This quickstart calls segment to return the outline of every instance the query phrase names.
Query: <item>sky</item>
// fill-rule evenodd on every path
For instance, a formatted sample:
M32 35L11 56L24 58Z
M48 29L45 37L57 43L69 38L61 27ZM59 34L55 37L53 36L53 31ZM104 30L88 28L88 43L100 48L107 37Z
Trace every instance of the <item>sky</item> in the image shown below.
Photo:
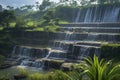
M36 3L34 2L38 2L41 3L43 1L41 0L0 0L0 5L2 5L4 7L9 5L15 7L19 7L25 5L32 5ZM58 0L50 0L53 1L58 2Z

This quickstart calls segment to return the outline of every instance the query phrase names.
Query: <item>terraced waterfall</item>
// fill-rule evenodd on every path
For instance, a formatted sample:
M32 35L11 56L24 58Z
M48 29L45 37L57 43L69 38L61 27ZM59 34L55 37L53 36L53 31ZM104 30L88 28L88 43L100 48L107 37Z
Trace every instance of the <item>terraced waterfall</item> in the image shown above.
M119 24L120 16L120 7L118 6L112 6L103 7L99 6L97 7L91 7L84 10L82 9L79 10L76 16L77 16L74 23L66 24L61 24L59 29L60 30L55 33L49 33L49 40L50 38L49 45L48 43L49 48L38 49L30 47L22 46L15 46L12 53L13 54L17 56L19 55L19 57L18 61L20 61L20 64L23 65L31 66L36 67L41 67L43 63L44 62L52 60L61 60L64 62L68 62L66 61L72 62L76 62L80 60L85 56L90 56L92 57L95 53L100 59L101 55L100 44L115 43L120 43L120 22ZM20 58L21 56L22 58L22 59Z

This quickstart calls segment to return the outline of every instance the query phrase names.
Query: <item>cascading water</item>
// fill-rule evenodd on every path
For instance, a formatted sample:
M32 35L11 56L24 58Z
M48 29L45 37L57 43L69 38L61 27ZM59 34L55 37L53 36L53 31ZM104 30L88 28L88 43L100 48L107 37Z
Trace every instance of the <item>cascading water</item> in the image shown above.
M81 10L79 8L75 21L75 23L79 22L79 19Z
M12 58L15 58L15 61L18 61L16 62L22 66L25 66L38 67L42 66L43 63L40 61L36 61L36 59L40 58L44 58L48 53L49 49L42 49L32 48L25 46L15 46L13 49L12 54Z
M100 44L101 46L102 42L120 42L120 28L119 26L111 27L104 25L103 27L99 26L98 22L118 22L118 16L120 13L120 8L116 6L112 7L108 6L109 7L104 7L98 6L96 7L92 7L83 9L79 9L78 13L77 13L75 21L76 23L81 22L82 22L87 26L67 26L67 25L63 27L63 26L60 27L60 31L55 33L51 33L49 34L51 39L49 47L51 48L49 49L33 49L29 47L21 46L15 46L13 49L12 54L14 58L14 56L21 57L17 60L20 61L20 65L31 66L35 67L39 67L43 66L44 63L40 60L38 60L42 58L49 59L54 59L61 60L70 59L79 60L83 58L85 56L93 56L93 54L96 54L99 58L101 53L100 48ZM90 25L86 23L88 22L96 22L97 26L93 25L94 26L88 26Z
M120 19L117 18L119 18L120 10L120 6L116 5L118 6L114 5L111 5L110 7L110 5L105 7L105 6L97 5L99 6L90 7L88 8L84 8L77 11L79 12L75 15L77 15L75 21L75 22L79 22L77 21L86 23L89 22L119 22Z
M111 22L117 22L118 17L120 10L120 8L114 7L113 6L111 10L111 6L110 8L106 9L103 20L101 21L106 22L104 21Z
M95 41L99 35L100 34L92 33L93 34L89 33L87 39L89 41Z
M89 55L89 47L81 47L79 53L78 59L82 59L84 57Z
M56 38L59 37L60 37L60 38L54 41L52 46L51 44L50 46L52 47L53 45L53 47L49 52L49 54L45 57L47 58L60 59L65 59L66 57L66 53L69 47L67 46L70 46L66 44L69 42L75 40L75 35L73 34L73 30L70 29L72 28L68 28L68 29L69 30L65 31L65 35L66 36L62 37L62 41L61 38L61 37L58 33L58 37L57 35ZM60 39L60 40L59 41L59 39Z

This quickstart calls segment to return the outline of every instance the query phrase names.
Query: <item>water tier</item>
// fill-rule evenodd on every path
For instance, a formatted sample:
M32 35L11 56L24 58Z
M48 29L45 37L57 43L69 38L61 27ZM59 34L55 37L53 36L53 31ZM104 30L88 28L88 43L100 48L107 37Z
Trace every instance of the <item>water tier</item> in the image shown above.
M30 66L35 66L35 65L40 67L42 63L41 64L42 60L46 62L46 60L50 61L51 60L57 60L70 61L72 60L77 61L83 59L84 56L88 56L92 57L95 53L100 59L101 53L100 46L101 44L116 43L120 43L120 25L117 25L120 23L102 23L98 24L101 26L96 26L98 25L97 23L93 24L87 24L88 23L82 24L77 24L73 23L75 24L65 24L60 27L58 32L54 33L49 33L49 38L50 40L48 46L51 48L47 49L34 49L29 47L23 46L15 46L12 54L15 56L22 56L27 57L27 59L22 59L22 61L21 65ZM34 59L34 61L29 59L28 58L30 58ZM40 58L44 58L44 60L42 59ZM112 26L113 24L113 28ZM86 28L85 26L86 25Z

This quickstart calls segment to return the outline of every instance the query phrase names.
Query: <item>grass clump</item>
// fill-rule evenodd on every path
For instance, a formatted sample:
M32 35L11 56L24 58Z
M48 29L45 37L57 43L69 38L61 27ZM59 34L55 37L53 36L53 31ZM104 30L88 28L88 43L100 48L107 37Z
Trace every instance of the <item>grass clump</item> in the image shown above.
M87 75L88 78L90 78L90 80L120 80L120 64L112 64L114 63L110 60L108 61L106 61L103 59L99 60L97 56L95 54L93 59L89 57L90 58L85 58L84 60L80 65L80 66L83 71L83 73L86 73L83 75Z

